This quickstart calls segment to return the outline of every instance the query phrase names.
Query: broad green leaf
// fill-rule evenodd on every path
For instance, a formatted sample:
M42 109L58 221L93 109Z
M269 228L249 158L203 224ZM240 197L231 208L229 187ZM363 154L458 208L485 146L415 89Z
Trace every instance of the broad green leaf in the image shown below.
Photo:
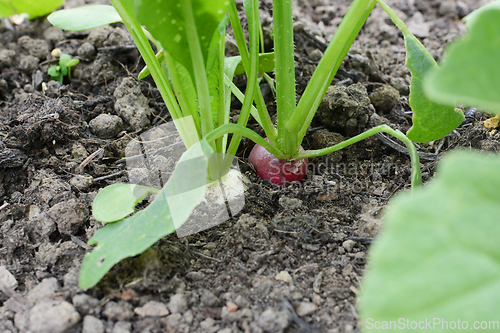
M189 148L181 157L174 171L162 190L158 193L156 198L148 207L132 216L114 223L110 223L98 230L89 241L89 245L98 243L92 252L85 255L82 265L79 284L84 290L95 286L105 274L117 263L125 258L137 255L145 251L161 238L173 232L188 219L193 209L201 203L204 197L207 180L207 164L206 159L211 152L210 146L203 140Z
M500 165L500 156L461 151L452 153L445 157L438 168L437 176L432 183L411 193L402 193L389 203L386 213L385 228L370 250L369 257L369 268L362 282L362 292L358 300L362 320L361 324L367 333L376 321L380 325L403 318L405 322L431 321L435 318L449 322L466 321L470 330L475 321L498 321L500 286L500 193L500 180L497 176ZM389 332L415 331L450 332L456 330L444 328L440 325L403 330L401 326L383 330Z
M108 5L90 5L81 7L57 11L48 16L48 21L58 28L65 30L76 31L87 30L122 21L122 19L113 7Z
M34 19L34 18L46 15L58 8L64 4L64 0L0 0L0 17L8 17L15 14L19 14L26 13L29 15L29 19Z
M497 0L489 3L475 10L462 19L462 20L466 22L467 27L470 28L471 26L476 20L479 16L479 15L485 11L492 9L500 9L500 1Z
M499 92L500 82L500 8L491 8L480 12L478 16L469 27L469 31L464 38L451 44L446 50L446 54L439 69L431 72L426 79L425 90L429 97L442 102L449 102L456 101L463 104L479 107L494 113L500 113L500 96Z
M464 114L459 110L455 109L455 105L454 101L448 101L442 104L437 103L431 100L424 95L423 79L426 74L431 70L438 66L430 54L414 35L410 32L406 26L386 4L381 1L377 1L404 35L406 49L407 53L406 58L406 65L412 73L409 103L413 112L413 125L407 133L407 137L414 142L428 142L440 139L458 127L464 121Z
M191 53L186 32L186 24L182 6L183 0L166 0L159 2L156 0L141 0L137 2L137 16L139 21L145 26L155 39L157 39L165 49L174 59L182 64L191 74L193 72ZM226 13L229 0L191 0L190 2L196 24L196 29L199 39L202 53L205 62L207 61L209 48L214 32Z
M135 206L146 197L150 193L157 194L158 190L153 188L139 185L129 184L113 184L102 189L97 195L93 202L92 212L94 217L97 221L105 223L114 222L122 219L135 212Z

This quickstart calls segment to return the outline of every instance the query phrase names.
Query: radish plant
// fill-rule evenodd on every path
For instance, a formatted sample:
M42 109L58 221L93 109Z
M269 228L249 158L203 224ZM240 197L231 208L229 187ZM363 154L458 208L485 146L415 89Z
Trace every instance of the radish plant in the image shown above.
M81 270L80 285L84 289L94 286L114 264L122 259L142 252L162 237L172 232L189 217L192 210L202 201L207 181L217 180L226 174L243 136L257 143L249 157L259 175L277 185L285 181L302 181L306 176L308 158L332 153L380 132L391 134L402 141L409 150L412 166L412 189L421 183L419 158L412 141L432 141L444 136L462 122L464 115L456 111L453 105L440 105L427 100L422 91L422 77L429 70L437 66L428 52L382 0L354 0L331 41L298 103L296 101L292 0L274 0L273 19L275 42L273 54L260 53L260 25L257 0L245 0L244 5L249 35L248 45L245 39L235 2L230 0L111 0L112 6L90 6L56 12L48 16L51 23L65 30L83 30L115 22L123 22L134 40L147 66L140 76L152 75L187 149L166 185L161 190L124 184L116 184L106 188L97 195L93 205L93 213L97 220L108 224L99 230L88 244L99 243L92 252L86 255ZM407 62L413 75L410 102L414 112L414 126L407 135L384 125L378 126L334 146L317 150L302 150L301 143L318 107L350 47L370 13L378 2L404 34L408 51ZM260 78L270 79L266 72L274 71L277 114L277 122L273 124L258 83ZM229 20L232 25L240 56L224 58L225 28ZM137 203L149 193L154 193L165 201L156 200L145 209L128 218ZM231 93L242 102L237 124L229 122L229 112ZM247 75L247 86L244 94L232 82L234 74L242 72ZM250 115L260 124L266 135L266 139L246 127ZM157 54L153 52L150 42L156 46Z

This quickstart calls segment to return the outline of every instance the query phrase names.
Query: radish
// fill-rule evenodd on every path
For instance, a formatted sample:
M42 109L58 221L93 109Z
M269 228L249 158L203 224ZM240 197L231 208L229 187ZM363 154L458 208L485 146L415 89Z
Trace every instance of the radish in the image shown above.
M256 143L249 156L249 161L254 167L257 175L261 178L270 180L273 185L282 185L282 181L289 182L303 182L307 176L308 166L308 160L307 158L290 161L284 160L280 160L270 153L263 147L257 144ZM301 146L299 151L304 149Z

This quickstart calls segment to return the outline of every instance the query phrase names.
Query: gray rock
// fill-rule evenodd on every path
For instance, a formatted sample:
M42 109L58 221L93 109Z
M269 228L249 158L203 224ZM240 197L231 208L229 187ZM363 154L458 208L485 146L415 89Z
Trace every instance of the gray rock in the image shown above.
M48 81L46 85L45 95L51 98L56 98L60 97L61 93L62 83L58 81L53 80Z
M11 289L15 289L17 287L18 283L15 277L9 272L5 266L0 266L0 284L1 284L6 287Z
M110 34L109 34L107 39L104 43L105 46L113 46L122 45L127 43L131 41L130 35L129 35L127 31L121 28L117 27L110 31Z
M28 36L23 36L18 39L18 46L22 49L28 52L32 56L41 60L47 60L49 53L49 47L46 41L42 39L33 39Z
M302 200L295 198L289 198L285 196L283 196L279 198L279 204L285 209L293 210L302 206Z
M168 304L168 308L172 314L179 313L183 314L186 310L187 312L188 305L187 300L184 294L177 293L172 296L171 297Z
M161 317L166 316L170 313L169 312L165 304L160 302L153 301L149 301L141 307L135 308L134 311L137 314L142 317Z
M81 191L88 189L92 184L93 182L93 177L91 176L77 175L70 179L70 184L76 188Z
M149 118L151 114L147 98L142 94L140 86L133 78L128 77L123 79L119 86L115 90L114 95L117 99L114 106L116 113L128 122L133 128L136 131L150 126Z
M30 309L27 317L29 330L32 332L43 333L63 333L80 321L81 317L72 305L68 302L57 300L47 300L37 304L31 309Z
M103 322L97 318L93 316L89 315L86 315L83 320L83 324L82 333L103 333L105 332L105 328Z
M366 88L362 85L358 83L347 87L340 85L329 86L324 98L319 107L316 117L322 124L336 132L345 133L350 136L356 135L364 131L371 115L375 110L368 97Z
M91 120L89 124L91 130L93 134L101 138L111 138L117 135L123 128L123 121L119 116L107 114L100 114L100 115Z
M72 144L71 151L72 158L77 159L85 158L89 155L85 148L81 143L76 142Z
M109 301L105 306L102 314L110 320L118 321L120 320L124 321L129 320L134 316L134 312L132 311L132 307L129 303L122 301L117 302Z
M40 301L40 300L49 298L53 294L59 289L59 284L56 278L48 278L43 280L31 290L28 292L27 297L28 304L33 305Z
M166 317L165 320L167 326L171 331L176 332L178 327L179 327L183 318L182 314L178 313L173 313Z
M421 38L425 38L430 36L430 28L429 23L425 22L425 18L421 12L418 11L408 20L407 25L409 31L417 37Z
M87 39L95 48L99 48L104 46L104 43L108 37L110 33L113 28L112 28L108 26L104 26L106 27L102 27L90 30L90 32L87 38Z
M210 291L206 289L203 289L201 293L201 303L204 305L208 307L212 307L216 306L219 301L218 297L216 296Z
M57 223L58 229L60 233L68 235L72 235L76 233L86 220L89 213L88 207L80 202L73 198L73 199L55 204L48 212L49 217Z
M318 49L313 49L312 51L308 53L308 56L310 60L314 61L319 62L323 56L323 53Z
M85 42L78 48L77 52L78 56L85 59L91 59L95 57L96 55L96 50L93 44L89 42Z
M390 77L389 79L389 83L403 95L408 95L409 93L409 84L406 80L405 78L399 77Z
M260 315L257 322L260 327L266 332L271 332L275 333L279 332L283 332L284 329L289 326L291 319L287 313L283 311L279 312L269 308Z
M119 321L117 322L116 322L113 328L112 333L130 333L132 328L132 326L130 322L123 321Z
M44 241L42 240L47 240L51 233L56 230L56 225L54 221L48 216L46 212L41 213L36 215L29 219L28 224L30 226L29 230L29 235L31 240L35 242Z
M54 26L51 26L45 30L43 34L44 38L51 46L52 48L58 42L64 39L64 34L62 30Z
M369 97L371 102L375 108L378 113L389 113L399 100L400 95L398 90L389 85L384 85L370 94Z
M16 52L12 50L5 49L1 49L3 50L0 50L0 69L3 68L7 67L12 66L13 62L14 57L15 59L16 53Z
M78 311L84 315L95 312L97 310L99 304L99 300L90 296L86 294L78 294L73 297L72 302L75 307Z
M34 71L38 68L39 60L39 59L33 56L29 55L21 55L19 58L19 62L18 67L23 71L28 73L32 73Z

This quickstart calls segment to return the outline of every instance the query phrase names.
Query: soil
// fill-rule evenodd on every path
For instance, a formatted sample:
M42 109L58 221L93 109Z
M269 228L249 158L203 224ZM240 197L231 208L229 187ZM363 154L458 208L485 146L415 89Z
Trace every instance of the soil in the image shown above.
M79 270L84 254L92 249L85 244L102 225L91 216L91 203L99 190L110 184L130 182L124 160L127 144L140 134L171 119L151 78L140 82L136 78L143 64L128 34L121 24L80 33L61 32L42 18L15 26L4 19L0 25L0 182L0 332L359 332L361 327L355 305L366 263L366 254L383 224L383 212L393 194L409 189L410 161L401 145L384 137L373 137L334 154L311 160L308 180L303 184L286 184L277 188L257 178L246 159L253 144L244 139L238 156L242 172L251 180L242 211L216 227L180 239L174 234L159 241L145 254L119 262L96 287L83 292L78 286ZM409 71L404 67L405 55L402 36L378 6L373 12L337 74L304 141L304 148L324 148L383 122L404 132L411 127L411 110L408 105ZM460 19L487 0L402 1L387 1L437 60L446 44L466 32ZM297 90L299 97L351 1L297 0L295 25ZM482 125L487 116L478 110L463 109L467 114L466 122L443 139L427 144L419 144L424 182L432 178L436 163L446 151L460 147L498 152L500 146L499 135ZM49 81L46 68L54 62L49 52L56 47L80 60L70 81ZM267 47L270 51L271 1L260 2ZM273 108L270 88L263 86L269 107ZM67 1L67 8L92 1ZM237 78L237 84L244 88L244 79ZM237 117L238 102L232 103Z

